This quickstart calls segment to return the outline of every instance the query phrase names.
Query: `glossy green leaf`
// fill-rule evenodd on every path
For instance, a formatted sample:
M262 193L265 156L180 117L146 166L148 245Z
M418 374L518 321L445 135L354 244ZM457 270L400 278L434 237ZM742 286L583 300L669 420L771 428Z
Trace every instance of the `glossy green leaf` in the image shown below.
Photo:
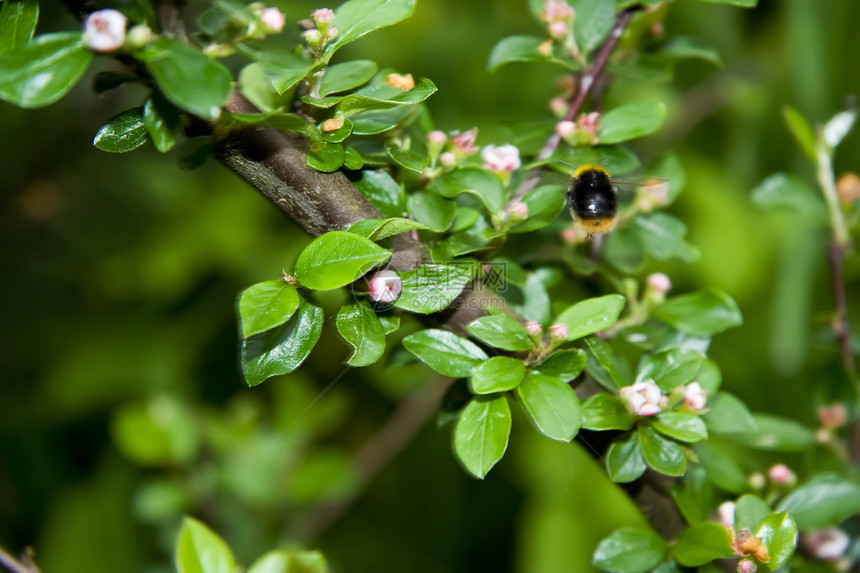
M626 301L624 296L617 294L613 294L584 300L569 307L556 318L555 323L565 324L568 328L567 340L574 340L605 329L611 326L617 321Z
M400 328L400 316L390 316L378 315L378 317L386 335L390 334L396 331Z
M366 83L375 75L378 68L376 62L369 60L355 60L332 65L325 69L325 74L320 82L319 89L320 96L324 96L353 89Z
M793 420L771 415L758 413L753 415L754 422L756 428L755 432L734 435L733 439L754 448L765 450L788 452L802 452L807 451L816 443L815 434L813 430Z
M428 190L410 194L406 202L409 213L413 215L415 219L429 227L432 231L441 232L449 228L453 220L457 207L456 202L444 198L435 192Z
M329 569L325 558L320 551L295 551L279 550L268 552L255 561L248 569L246 573L328 573Z
M311 147L307 161L308 165L318 171L329 173L336 171L342 166L345 160L345 150L343 146L339 144L322 141L318 141Z
M700 522L692 525L681 533L672 548L672 556L679 564L689 567L697 567L718 559L731 557L734 553L731 544L731 536L727 529L720 524L712 522Z
M699 336L710 336L730 328L741 325L743 321L741 313L735 301L726 293L717 289L709 289L688 294L673 297L653 310L652 315L682 331Z
M427 78L419 78L412 89L405 91L393 86L382 84L375 84L360 89L350 94L341 96L313 97L309 95L302 96L302 101L311 106L324 109L336 107L336 112L339 116L346 117L371 110L387 109L396 106L411 105L423 102L437 91L435 84Z
M496 44L490 54L487 67L491 71L495 71L502 66L514 62L546 62L560 65L570 70L576 70L582 67L568 57L553 44L552 54L548 56L540 53L538 47L546 41L544 37L521 35L515 35L504 38Z
M615 391L619 387L631 384L621 365L620 359L606 341L594 336L584 339L588 350L586 366L586 370L599 384L611 391Z
M816 136L811 126L804 116L794 108L788 105L783 105L782 110L784 120L789 129L800 148L811 161L816 162Z
M606 393L599 393L587 399L583 404L583 427L592 430L627 430L632 427L634 419L626 407L616 396Z
M722 68L723 62L718 50L711 46L704 43L700 38L693 36L675 36L668 41L659 51L659 55L676 60L700 59L711 63Z
M541 434L555 440L569 442L574 438L580 429L582 417L582 410L580 402L573 388L557 378L534 373L528 373L522 383L516 388L515 393L522 403L530 419Z
M759 538L768 550L771 559L767 564L768 570L773 571L784 565L793 554L797 545L798 527L787 510L767 516L753 533L755 537Z
M344 167L349 170L355 171L361 169L365 163L364 158L354 149L346 146L344 154Z
M205 55L200 50L182 42L161 37L149 44L135 54L138 59L142 61L167 99L183 110L205 119L214 120L220 116L222 106L226 103L232 92L232 76L225 66Z
M653 427L643 426L638 430L643 457L649 467L662 474L672 476L678 476L683 475L686 469L687 459L683 448L675 441L662 437Z
M355 184L361 193L370 200L372 204L389 217L401 217L406 207L406 198L402 186L398 183L384 170L366 170L361 173L361 178Z
M694 380L699 372L706 358L702 353L690 348L673 348L647 356L642 359L636 378L636 383L651 379L665 392L669 392L677 387L688 383Z
M241 366L246 383L250 386L256 386L272 376L287 374L295 370L308 356L318 340L321 333L324 320L322 309L312 304L304 303L287 323L242 341L241 358Z
M414 12L416 0L349 0L335 10L335 25L338 30L338 35L334 42L326 46L324 54L327 60L341 47L375 30L392 25L408 17Z
M373 241L378 241L395 235L413 230L423 230L428 228L424 225L414 220L398 217L386 219L369 219L356 223L347 230L352 233L362 235Z
M479 479L483 479L486 474L504 455L507 445L511 427L511 414L505 395L475 397L468 403L461 413L454 431L454 448L457 458L461 461L468 472Z
M522 202L528 206L528 218L510 229L510 233L520 233L527 232L544 227L552 223L566 207L566 187L559 185L543 185L536 188L523 198Z
M408 106L400 106L389 109L381 110L369 110L364 112L360 112L350 116L353 123L353 133L357 135L377 135L393 129L399 125L411 116L415 114L416 108Z
M115 116L99 129L93 140L93 145L100 150L112 153L124 153L137 148L146 143L148 136L144 120L143 108L138 107L123 112Z
M236 566L235 560L229 547L221 538L202 523L191 517L185 517L178 537L175 554L175 564L179 573L234 573Z
M327 143L342 143L352 132L352 123L350 119L344 119L343 125L337 129L329 131L320 131L319 136L320 140Z
M664 103L652 102L640 102L622 105L607 112L601 118L598 134L599 142L604 145L614 144L648 135L657 131L662 124L666 114L666 109Z
M771 175L754 188L751 194L752 199L755 204L766 209L783 209L793 212L807 221L818 224L826 224L828 220L827 208L821 195L815 188L797 175L781 173L776 173Z
M755 495L750 494L745 494L737 500L734 512L734 526L737 531L744 528L755 531L760 523L773 512L770 507L763 499Z
M708 435L705 424L699 416L693 414L678 412L663 412L657 415L653 423L653 427L659 432L664 435L677 440L690 443L700 441L706 439Z
M403 339L403 345L411 353L435 371L447 376L456 377L462 377L471 376L476 368L488 357L477 345L451 332L438 329L427 329L412 334Z
M373 268L387 261L391 257L391 252L380 247L368 239L354 234L342 231L334 231L322 235L309 244L300 254L295 265L295 277L305 287L316 290L329 290L351 283Z
M532 369L533 372L554 377L563 382L569 382L575 378L581 373L585 366L587 358L585 352L579 349L566 349L556 351L543 361Z
M625 527L617 530L600 542L593 555L592 564L599 569L613 573L646 573L661 563L667 554L668 550L665 540L652 530L643 528Z
M612 2L608 2L604 0L573 0L571 4L575 10L574 28L575 36L581 50L587 53L593 51L603 43L613 28L616 20L615 7Z
M36 108L45 106L58 100L71 90L86 70L94 54L83 46L81 32L60 32L37 36L31 40L4 54L0 61L0 98L18 106L26 108Z
M474 337L491 346L505 350L516 351L522 351L532 349L534 343L523 325L506 314L498 314L479 318L471 322L466 326L466 330Z
M290 319L298 308L300 299L296 288L282 280L270 280L253 285L246 289L240 294L238 304L242 336L246 338L271 329L284 323Z
M154 96L146 101L143 114L144 123L151 140L158 151L164 154L173 148L176 142L175 132L180 123L180 117L174 108L160 98Z
M855 483L835 474L821 474L795 489L784 497L777 505L777 509L781 511L785 510L790 512L800 529L805 530L817 530L835 526L860 510L860 487Z
M707 407L709 411L702 416L710 432L721 434L751 433L756 431L756 422L748 408L742 401L733 395L725 392L721 392L714 396L708 396Z
M468 166L456 169L445 174L434 181L430 188L447 198L452 198L462 193L467 193L477 196L484 204L492 215L498 213L504 208L505 200L505 190L500 178L494 174L481 168Z
M37 0L5 0L0 7L0 55L22 46L31 39L35 30L39 14L39 5Z
M375 362L383 355L385 348L385 334L382 326L376 314L365 301L345 305L339 310L336 320L336 328L346 342L354 348L353 355L346 361L349 365L357 367L367 366Z
M483 362L475 369L469 382L470 390L476 394L488 394L512 390L520 386L526 374L525 366L521 360L504 356L494 356Z
M263 51L249 50L246 45L241 45L244 53L256 61L264 75L270 82L276 94L281 95L293 89L298 83L311 74L318 68L319 64L313 61L290 52L282 51Z
M439 311L445 308L457 298L471 280L473 275L472 267L468 265L449 265L425 264L412 271L399 273L402 280L402 292L393 305L399 308L421 314L427 314Z
M605 460L607 472L612 481L618 483L627 483L639 478L647 468L642 452L638 431L634 431L622 439L615 439L608 449Z
M418 153L409 149L403 149L398 144L393 141L385 141L384 147L389 156L395 163L404 168L418 173L422 172L428 165L430 160L429 156L424 154Z
M264 65L260 63L252 63L242 68L238 77L239 91L246 98L258 109L264 112L274 112L283 108L286 103L286 97L278 94Z

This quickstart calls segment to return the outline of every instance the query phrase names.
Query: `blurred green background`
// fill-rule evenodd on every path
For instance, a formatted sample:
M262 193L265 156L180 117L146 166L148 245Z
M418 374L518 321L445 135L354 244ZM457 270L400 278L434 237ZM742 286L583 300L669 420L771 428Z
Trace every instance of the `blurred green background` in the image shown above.
M28 112L0 103L2 175L0 182L0 380L0 545L13 552L32 544L44 572L170 571L174 539L183 512L199 517L222 535L246 565L268 549L303 545L323 550L336 571L586 571L595 542L620 525L644 522L581 447L551 443L517 418L507 456L483 483L469 478L450 454L450 426L430 422L360 495L343 517L312 539L305 528L324 504L353 495L358 484L349 457L382 425L404 395L430 382L428 371L412 364L343 371L347 350L329 328L301 372L249 390L238 376L235 295L250 284L281 275L310 237L236 176L215 163L189 173L148 146L128 155L107 155L89 145L97 128L112 115L142 102L143 92L132 86L94 97L87 81L56 105ZM838 397L839 368L828 327L833 305L825 258L827 232L794 215L761 212L750 202L750 190L773 171L796 173L814 183L814 173L782 125L781 106L789 103L818 123L842 108L846 96L860 89L860 60L846 47L860 14L857 0L762 0L756 10L683 0L671 4L664 31L695 36L718 49L726 63L722 69L700 60L680 63L670 81L625 82L623 99L659 98L670 107L664 130L634 146L644 160L674 149L686 168L686 190L671 210L690 227L689 240L702 250L700 263L654 265L671 276L678 292L716 285L738 300L745 325L715 338L710 354L722 366L724 385L753 407L814 424L813 401ZM435 81L440 91L428 102L439 129L480 128L478 144L506 142L502 123L546 117L559 69L512 64L491 75L484 66L493 44L507 35L541 33L521 0L421 0L414 18L355 42L340 59L363 57ZM55 3L44 3L40 32L77 26ZM835 171L858 170L859 137L854 133L837 153ZM860 323L857 257L849 257L845 271L854 325ZM287 1L281 5L292 24L320 4ZM114 68L106 59L89 72Z

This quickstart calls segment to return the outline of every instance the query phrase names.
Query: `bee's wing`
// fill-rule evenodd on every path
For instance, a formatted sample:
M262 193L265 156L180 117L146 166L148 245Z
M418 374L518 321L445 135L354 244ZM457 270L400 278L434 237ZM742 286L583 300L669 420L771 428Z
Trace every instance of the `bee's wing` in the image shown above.
M647 177L622 177L620 178L612 178L612 182L616 187L628 190L634 190L638 188L649 187L654 187L668 184L669 179L665 178Z

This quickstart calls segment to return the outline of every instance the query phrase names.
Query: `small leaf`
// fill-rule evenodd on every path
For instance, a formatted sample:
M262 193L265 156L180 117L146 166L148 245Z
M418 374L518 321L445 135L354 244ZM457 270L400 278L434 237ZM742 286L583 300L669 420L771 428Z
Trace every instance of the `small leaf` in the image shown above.
M268 552L255 561L248 569L246 573L328 573L329 569L325 558L320 551L295 551L279 550Z
M534 343L523 325L506 314L498 314L479 318L467 324L466 329L472 336L493 347L511 351L522 351L529 350L533 347Z
M588 351L586 370L593 378L605 388L611 391L616 391L618 387L631 385L621 366L621 360L606 341L596 337L592 336L585 339Z
M613 294L601 297L584 300L568 308L557 317L556 323L565 324L568 328L567 340L574 340L605 329L611 326L616 322L625 304L625 296Z
M233 573L236 568L235 560L230 549L220 537L200 522L190 517L185 517L178 537L175 555L175 564L179 573Z
M329 290L351 283L371 269L387 261L391 257L391 252L380 247L364 237L343 231L334 231L322 235L309 244L300 254L295 265L295 277L305 287L316 290Z
M413 230L423 230L428 228L426 226L416 221L399 217L385 219L369 219L356 223L347 230L351 233L362 235L373 241L378 241L395 235Z
M598 140L603 145L613 144L645 136L657 131L662 124L666 114L666 109L664 104L656 102L641 102L628 104L612 109L602 116L598 133Z
M143 108L137 107L126 111L115 116L99 129L93 140L93 145L100 150L112 153L122 153L130 151L146 143L148 137L143 114Z
M249 386L256 386L272 376L287 374L295 370L308 356L318 340L321 333L324 319L322 309L306 302L289 321L280 326L242 341L241 365L244 377Z
M452 264L448 265L425 264L412 271L398 273L402 280L402 291L393 306L416 313L427 314L439 311L447 307L462 293L465 287L472 280L473 272L471 265Z
M335 143L330 143L323 141L318 141L311 147L307 161L309 166L318 171L329 173L336 171L342 166L345 160L345 150L342 145Z
M709 411L702 417L709 431L720 434L751 433L756 431L756 422L746 405L734 395L725 392L721 392L713 397L709 397L707 404Z
M523 35L517 35L504 38L495 45L489 57L487 68L491 71L495 71L504 65L515 62L546 62L560 65L572 71L580 68L581 66L569 58L565 58L563 53L554 48L552 55L546 56L539 51L539 46L545 42L547 38Z
M451 332L437 329L427 329L412 334L403 339L403 345L411 353L434 370L444 375L454 377L462 377L471 376L476 368L489 357L474 343Z
M704 354L696 350L688 348L671 348L671 349L649 355L643 358L636 377L636 382L642 382L649 379L653 380L664 392L668 392L695 379L701 368L706 358Z
M483 362L476 368L470 380L470 390L476 394L487 394L512 390L519 386L526 374L525 366L521 361L514 358L502 356L494 356Z
M799 528L805 531L824 529L838 525L842 521L860 511L860 486L835 474L822 474L811 479L788 494L777 504L777 508L781 511L785 510L791 513Z
M431 158L427 155L418 153L409 149L402 149L399 145L392 141L385 141L384 147L390 158L397 164L406 169L419 173L423 171L428 165Z
M666 436L680 441L689 443L703 440L709 437L704 423L699 416L693 414L678 412L663 412L658 414L653 424L654 429Z
M603 43L615 25L615 7L612 2L607 2L603 0L575 0L570 4L575 8L574 30L576 39L584 53L591 52Z
M450 227L457 209L456 202L442 198L438 193L428 190L410 194L406 202L410 213L415 219L424 224L432 231L442 232Z
M274 328L288 321L296 311L300 303L300 299L296 288L286 283L282 280L271 280L256 284L244 290L240 295L238 304L242 336L246 338Z
M399 125L405 120L415 113L415 108L410 106L399 106L390 109L378 110L371 110L354 114L350 116L353 123L353 133L357 135L377 135L393 129Z
M532 231L546 226L552 223L564 209L566 205L566 188L560 185L544 185L536 188L523 198L522 202L528 206L528 218L511 228L510 233L520 233Z
M163 37L156 40L134 54L138 59L142 61L168 100L180 108L199 117L210 120L215 120L220 116L221 108L228 100L232 92L232 76L225 66L205 55L198 49L182 42Z
M477 196L484 204L492 215L498 213L504 208L505 198L504 186L498 176L481 168L468 166L456 169L445 174L435 180L430 188L444 197L452 198L462 193L467 193Z
M468 472L479 479L483 479L486 474L504 455L507 445L511 427L511 414L506 398L502 395L492 396L481 396L473 398L466 406L461 413L454 432L454 447L457 458L461 461Z
M647 468L642 452L638 431L633 431L622 439L617 439L612 443L607 451L605 462L608 475L613 482L620 483L627 483L639 478Z
M354 348L353 355L346 361L349 365L357 367L367 366L375 362L383 355L385 348L385 333L377 315L366 302L359 302L345 305L339 310L336 321L337 330L348 344Z
M683 475L686 469L687 459L683 449L677 442L663 437L651 427L645 426L639 428L639 435L643 458L649 467L662 474L672 476L678 476Z
M756 427L755 432L747 434L736 434L731 437L735 440L751 447L764 450L790 452L806 452L816 443L814 431L796 421L766 414L754 414L753 419Z
M825 224L828 218L826 207L820 193L805 181L796 175L780 173L775 173L764 180L753 190L751 196L754 203L760 207L768 209L784 209L792 212L808 221L819 224Z
M725 527L717 523L711 522L700 522L692 525L681 533L672 549L672 556L679 564L689 567L697 567L718 559L731 557L734 553L731 544L731 535Z
M782 109L783 114L783 118L799 146L806 156L813 162L817 162L816 151L816 136L807 119L794 108L788 105L784 105Z
M3 55L0 59L0 98L20 107L27 108L36 108L45 106L58 100L71 90L86 70L94 54L82 45L80 32L61 32L38 36Z
M366 83L376 74L377 69L377 65L374 61L368 60L356 60L333 65L326 68L325 73L319 85L319 95L324 96L353 89Z
M750 494L745 494L737 500L734 512L734 526L737 531L744 528L755 531L760 523L773 512L770 507L763 499L755 495Z
M294 88L297 84L316 70L320 64L292 53L283 51L258 51L248 49L246 45L240 44L244 53L256 61L265 76L271 84L276 94L281 95ZM259 71L254 73L259 76Z
M711 336L730 328L741 325L743 321L739 308L733 299L726 293L717 289L710 289L673 297L653 310L652 315L682 331L698 336Z
M735 459L737 454L733 451L728 451L724 448L715 447L717 443L711 440L693 445L695 455L706 471L708 480L720 488L732 493L738 494L750 490L746 472L740 467Z
M367 170L362 172L360 180L355 183L360 192L370 200L372 204L389 217L398 217L402 216L406 206L406 198L402 187L384 170Z
M676 36L672 38L660 49L659 54L677 61L691 59L700 59L711 63L720 68L723 64L722 59L718 51L711 46L704 44L699 38L692 36Z
M421 103L437 91L435 84L427 78L419 78L412 89L405 91L389 85L381 84L374 84L360 89L347 95L341 96L313 97L309 95L302 96L302 101L311 106L323 109L335 108L337 116L348 117L363 112Z
M626 407L616 396L606 393L599 393L586 400L583 405L583 427L590 430L628 430L632 427L634 419Z
M592 562L594 566L604 571L615 573L645 573L651 570L662 562L668 551L666 543L657 533L649 529L626 527L617 530L600 542L593 555Z
M661 261L676 258L688 264L698 261L699 257L699 250L685 241L687 227L681 220L666 213L655 213L649 216L639 216L634 219L634 229L643 251L655 259Z
M522 403L530 419L541 434L555 440L569 442L575 437L581 427L582 409L579 400L574 390L567 384L554 377L533 373L528 373L521 385L516 388L515 393Z
M784 565L793 554L797 545L798 527L788 511L784 511L770 515L765 518L754 532L755 537L759 538L767 549L771 559L767 564L768 570L773 571Z
M414 12L416 0L349 0L335 10L335 21L338 31L338 35L334 42L326 46L325 55L326 61L341 47L375 30L392 25L410 16Z
M6 0L0 7L0 54L6 53L23 45L31 39L35 30L39 14L39 5L37 0Z
M575 378L581 373L585 366L587 358L585 352L579 349L557 350L545 360L533 368L533 372L554 377L565 383L569 382Z
M145 103L143 115L145 127L154 145L159 152L165 153L172 149L176 143L175 130L179 127L180 119L179 114L164 99L153 96Z

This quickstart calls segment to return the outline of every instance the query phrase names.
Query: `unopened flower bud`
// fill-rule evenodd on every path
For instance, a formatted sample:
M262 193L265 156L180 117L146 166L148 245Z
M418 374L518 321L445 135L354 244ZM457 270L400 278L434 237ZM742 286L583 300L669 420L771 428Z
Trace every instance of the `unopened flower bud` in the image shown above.
M784 464L779 463L772 466L768 471L768 476L772 482L780 485L791 486L796 482L796 475Z
M651 273L646 280L648 286L656 292L664 294L670 292L672 286L670 278L665 273Z
M392 73L387 76L385 83L385 85L391 86L405 92L411 90L416 86L412 74L407 74L402 75L400 74Z
M544 0L544 7L540 15L541 20L548 23L556 21L566 20L574 16L574 9L563 0Z
M697 411L701 410L705 407L707 399L707 391L701 388L700 384L697 382L688 383L684 388L683 397L685 405L691 410Z
M569 329L567 325L562 323L552 324L549 328L549 332L551 339L555 342L559 342L563 341L567 339L569 333Z
M321 125L320 129L324 132L328 132L335 131L343 127L346 119L342 118L331 118L324 121Z
M757 566L755 562L749 558L745 558L738 561L737 567L736 569L737 573L755 573L757 570Z
M338 29L335 27L331 27L326 30L325 38L327 42L334 40L338 35Z
M762 473L758 472L754 472L748 476L748 482L751 488L755 491L760 491L765 488L766 482L766 478Z
M443 131L437 130L433 130L426 135L428 143L436 145L442 145L447 142L447 135Z
M521 162L518 148L513 145L507 144L500 146L489 145L483 148L481 155L484 160L484 168L488 169L495 172L510 172L521 167Z
M568 27L566 23L562 21L556 21L548 24L548 31L550 36L555 39L560 40L565 38L568 34Z
M523 324L526 330L530 336L534 337L542 335L543 330L541 324L536 321L530 321Z
M140 24L132 27L127 33L125 43L130 49L141 49L156 39L156 35L146 24Z
M650 379L645 381L636 383L630 386L625 386L620 389L620 396L631 413L641 416L650 416L661 412L660 402L662 397L661 389Z
M114 51L120 48L124 43L126 34L127 18L117 10L106 9L91 13L86 19L83 43L91 50L104 53Z
M314 11L311 15L312 20L318 25L323 24L329 24L335 20L335 16L334 12L330 9L325 8L321 8Z
M568 103L566 99L562 97L555 97L550 100L549 105L551 112L557 117L564 117L568 110Z
M312 47L317 47L321 45L323 39L322 35L318 29L310 29L302 33L302 37L307 44Z
M511 205L508 210L509 216L509 220L513 222L519 222L524 220L528 217L529 213L528 204L521 202L516 202Z
M550 39L541 43L536 49L537 53L542 56L547 57L552 56L552 45L553 43L551 39Z
M736 505L735 501L724 501L718 508L718 517L719 523L727 527L732 527L734 524L734 516Z
M369 283L369 291L370 297L374 302L390 303L396 301L402 291L402 280L394 271L383 270L374 274Z
M845 204L850 204L860 199L860 178L854 173L849 172L839 177L837 184L837 193L841 202Z
M263 30L267 33L276 33L281 31L285 24L285 16L281 11L273 7L268 7L263 9L260 18Z
M832 528L805 535L803 543L809 553L817 559L830 561L839 559L844 555L848 548L850 543L850 538L845 532L837 528Z
M453 137L451 142L453 151L457 154L463 156L474 154L478 149L475 145L478 129L473 127L472 129L456 135Z
M572 121L568 120L564 120L557 123L555 127L555 133L564 139L566 139L574 133L576 129L576 123Z
M844 405L838 403L834 403L829 405L820 407L818 410L818 417L823 427L830 429L835 429L841 427L846 424L848 417L848 412Z
M446 168L452 168L457 165L458 161L456 154L452 152L442 152L439 157L439 161L442 166Z

